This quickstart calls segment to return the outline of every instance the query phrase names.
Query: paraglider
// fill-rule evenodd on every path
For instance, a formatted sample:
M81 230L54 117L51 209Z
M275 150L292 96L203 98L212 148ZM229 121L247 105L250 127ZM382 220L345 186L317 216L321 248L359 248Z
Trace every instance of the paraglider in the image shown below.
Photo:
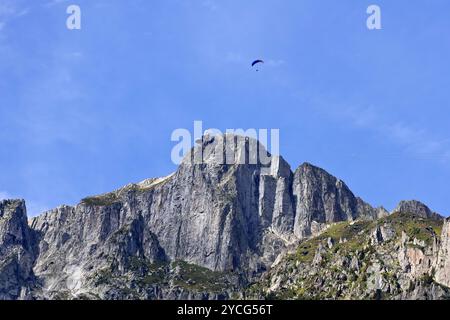
M260 64L264 64L264 61L262 60L258 60L260 59L254 61L252 62L252 66L253 68L256 64L257 66ZM258 67L257 67L256 71L259 71Z

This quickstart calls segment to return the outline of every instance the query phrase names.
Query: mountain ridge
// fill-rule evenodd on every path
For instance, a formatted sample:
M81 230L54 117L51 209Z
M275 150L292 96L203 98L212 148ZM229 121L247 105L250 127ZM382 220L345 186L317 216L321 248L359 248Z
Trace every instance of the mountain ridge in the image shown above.
M7 240L12 233L14 239L26 239L14 242L4 240L0 245L0 277L7 275L15 281L0 288L0 299L57 299L61 298L118 299L214 299L245 298L245 288L265 275L293 248L312 239L317 239L335 225L365 222L369 225L391 216L385 209L373 207L354 195L344 182L318 167L305 162L294 171L281 156L272 156L254 139L238 136L214 136L206 135L187 155L175 173L163 178L149 179L137 184L130 184L109 193L85 198L75 206L61 206L35 217L28 223L24 201L0 202L0 237ZM406 211L413 216L444 223L443 218L418 201L408 201L399 203L398 212ZM444 266L436 271L436 278L446 285L448 280L446 248L436 247L435 265ZM223 163L230 153L235 163ZM253 155L254 163L240 163L242 159L251 160ZM251 152L254 146L258 151L257 157ZM384 228L377 233L382 237Z

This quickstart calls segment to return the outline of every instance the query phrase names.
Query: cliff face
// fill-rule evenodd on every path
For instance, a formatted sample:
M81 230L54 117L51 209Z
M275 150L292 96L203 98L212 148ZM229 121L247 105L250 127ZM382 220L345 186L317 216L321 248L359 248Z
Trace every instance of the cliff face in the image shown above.
M296 205L296 211L294 233L298 238L302 238L318 234L328 224L343 221L353 221L357 219L376 219L386 214L382 209L374 209L360 198L356 198L344 182L332 176L324 170L311 165L312 164L305 163L296 170L294 175L293 190L293 194Z
M8 200L0 202L0 299L27 299L30 295L30 291L34 285L35 279L33 273L34 254L33 245L32 233L28 226L25 205L24 201L15 200L13 201Z
M235 136L212 136L206 135L185 159L175 173L165 178L146 180L138 184L131 184L113 192L83 199L76 207L63 206L34 218L28 226L23 202L11 201L2 202L0 208L0 279L11 279L0 282L0 298L7 299L27 298L70 298L79 297L113 299L129 298L152 299L204 298L213 299L239 297L246 286L271 270L272 264L280 262L285 254L300 244L320 236L336 223L373 222L385 218L389 214L382 208L376 209L355 196L343 182L321 169L305 163L293 173L288 163L280 156L270 157L266 150L256 140ZM415 210L425 218L437 218L417 204L412 206L402 205L403 210ZM386 229L379 229L377 238L387 237Z
M450 219L447 219L444 224L442 231L442 238L440 247L438 255L438 259L436 265L436 281L450 288Z
M435 219L439 220L440 218L442 221L443 217L442 216L436 213L431 211L426 205L420 202L415 200L410 200L412 201L401 201L397 207L393 212L413 213L416 215L426 219Z

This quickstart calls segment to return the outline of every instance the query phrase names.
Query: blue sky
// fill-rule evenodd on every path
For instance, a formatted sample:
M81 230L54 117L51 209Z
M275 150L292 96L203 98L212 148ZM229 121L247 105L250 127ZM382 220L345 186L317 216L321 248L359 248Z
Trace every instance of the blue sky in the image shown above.
M294 169L305 160L318 165L344 180L355 193L374 205L382 205L392 210L401 199L419 199L446 216L450 211L449 183L450 179L450 77L450 41L450 3L446 0L397 1L329 0L258 1L254 0L190 0L128 1L0 0L0 197L25 197L31 215L62 204L75 204L85 196L109 191L131 182L169 174L176 169L170 158L172 130L179 128L193 129L193 120L203 120L205 128L280 128L280 151ZM370 31L366 28L366 8L371 4L380 5L382 12L382 30ZM66 26L68 4L78 4L82 11L82 30L69 31ZM248 64L260 57L267 62L259 73L252 70Z

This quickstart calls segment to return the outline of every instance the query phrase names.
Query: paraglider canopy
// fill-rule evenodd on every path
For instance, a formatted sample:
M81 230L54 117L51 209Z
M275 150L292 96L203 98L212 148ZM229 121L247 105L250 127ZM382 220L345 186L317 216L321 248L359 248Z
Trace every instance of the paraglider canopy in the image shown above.
M259 59L254 61L253 60L252 67L254 67L255 65L262 64L264 63L264 61ZM256 67L256 71L259 71L258 67L257 69Z
M252 67L256 65L256 64L263 63L265 62L262 60L255 60L254 62L253 60Z

